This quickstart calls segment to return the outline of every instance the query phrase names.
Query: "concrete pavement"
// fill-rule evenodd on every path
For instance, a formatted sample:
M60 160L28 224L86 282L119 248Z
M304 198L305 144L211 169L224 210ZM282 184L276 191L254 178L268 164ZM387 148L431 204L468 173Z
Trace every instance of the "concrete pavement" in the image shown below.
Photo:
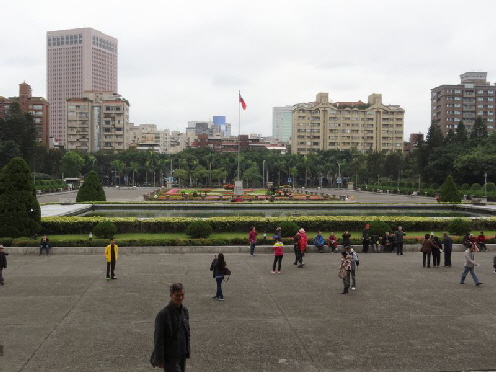
M360 265L357 275L357 290L342 296L342 281L337 277L339 255L311 253L305 257L306 267L298 270L293 264L294 257L287 246L281 274L270 274L273 255L260 253L251 259L247 254L231 253L225 257L233 276L224 286L225 302L212 301L215 284L208 269L213 254L122 254L117 265L118 280L106 283L103 253L95 255L53 255L49 257L30 255L8 255L9 265L4 272L6 286L0 287L0 353L0 371L10 372L83 371L151 371L148 359L152 349L153 322L156 314L168 300L167 286L174 281L181 281L186 287L185 305L190 309L192 336L192 359L187 362L187 371L218 372L229 371L460 371L496 369L496 355L492 349L496 341L496 276L492 271L492 253L477 253L476 258L482 264L475 272L485 284L476 288L468 277L465 285L458 284L463 262L463 253L453 253L453 267L422 269L420 252L407 252L403 257L392 254L360 254Z

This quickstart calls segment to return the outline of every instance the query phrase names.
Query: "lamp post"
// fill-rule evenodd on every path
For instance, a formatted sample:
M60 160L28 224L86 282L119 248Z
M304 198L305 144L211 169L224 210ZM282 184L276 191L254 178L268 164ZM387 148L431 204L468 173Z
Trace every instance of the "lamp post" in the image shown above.
M485 180L484 183L484 196L487 200L487 172L485 172L484 175Z
M265 178L265 160L264 158L262 165L263 163L262 179L262 188L265 188L265 183L266 185Z
M338 185L338 188L340 188L342 180L341 179L341 173L340 166L339 162L337 162L338 168L338 181L337 179L338 183L337 181Z

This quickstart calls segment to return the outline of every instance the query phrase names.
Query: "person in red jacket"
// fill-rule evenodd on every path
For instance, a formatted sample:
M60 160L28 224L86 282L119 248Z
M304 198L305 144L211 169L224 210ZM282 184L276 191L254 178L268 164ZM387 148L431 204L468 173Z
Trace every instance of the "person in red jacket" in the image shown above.
M272 269L271 273L275 273L276 267L276 263L278 263L278 271L277 271L280 275L281 271L281 268L284 251L284 247L282 242L282 238L277 238L277 241L272 248L274 252L274 260Z
M248 238L250 246L250 257L253 257L256 245L257 239L257 234L258 234L255 227L253 226L252 226L249 233Z
M298 268L303 268L304 264L303 261L303 257L305 253L308 242L308 239L304 229L302 227L295 236L295 250L296 258L295 265L296 263Z
M481 231L479 235L477 237L477 242L480 251L487 251L486 244L485 245L486 239L486 238L483 231Z

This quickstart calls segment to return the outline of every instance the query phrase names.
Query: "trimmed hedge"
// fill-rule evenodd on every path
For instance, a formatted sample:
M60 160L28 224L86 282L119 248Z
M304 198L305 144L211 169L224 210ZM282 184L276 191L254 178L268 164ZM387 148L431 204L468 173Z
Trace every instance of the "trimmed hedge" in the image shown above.
M401 225L405 231L440 231L447 230L451 219L416 217L390 216L379 217L371 216L341 216L337 217L329 216L318 217L313 215L312 217L258 217L214 217L207 219L215 232L244 232L248 234L250 226L255 226L259 232L266 232L271 236L276 227L281 225L283 221L291 221L308 231L334 231L338 233L345 230L354 231L361 231L364 225L374 220L383 222L392 227ZM163 218L149 219L127 218L81 217L52 217L41 219L42 233L54 235L67 234L88 234L98 222L105 220L111 221L117 228L117 233L152 233L185 232L190 223L197 219L184 217L178 218ZM472 230L496 230L496 217L481 219L463 219L470 222ZM286 238L288 232L282 231Z

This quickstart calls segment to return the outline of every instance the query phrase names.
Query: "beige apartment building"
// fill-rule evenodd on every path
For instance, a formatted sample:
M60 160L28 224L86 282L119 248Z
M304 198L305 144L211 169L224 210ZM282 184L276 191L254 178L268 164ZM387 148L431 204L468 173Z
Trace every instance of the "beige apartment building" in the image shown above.
M79 98L74 98L67 100L66 105L67 116L65 120L67 124L66 130L67 134L67 149L72 150L78 149L88 152L95 152L101 150L121 151L128 148L125 138L129 124L129 102L116 93L108 92L87 91Z
M328 93L318 93L315 102L295 104L293 111L293 120L291 146L291 152L305 155L311 152L319 150L346 149L356 149L362 152L371 151L384 152L402 151L403 147L404 119L404 110L398 105L383 105L382 100L382 95L374 93L369 96L367 105L361 101L355 102L329 102Z
M47 60L47 99L50 104L49 110L50 116L49 133L59 145L66 146L66 100L70 98L81 97L84 91L103 91L118 92L118 40L91 28L77 28L68 30L48 31L46 40Z
M431 121L437 121L443 133L445 136L450 129L455 130L461 120L470 133L477 117L481 117L486 125L488 132L493 132L496 118L496 86L492 85L486 80L487 76L487 72L467 72L460 75L460 84L452 85L442 85L431 89Z

